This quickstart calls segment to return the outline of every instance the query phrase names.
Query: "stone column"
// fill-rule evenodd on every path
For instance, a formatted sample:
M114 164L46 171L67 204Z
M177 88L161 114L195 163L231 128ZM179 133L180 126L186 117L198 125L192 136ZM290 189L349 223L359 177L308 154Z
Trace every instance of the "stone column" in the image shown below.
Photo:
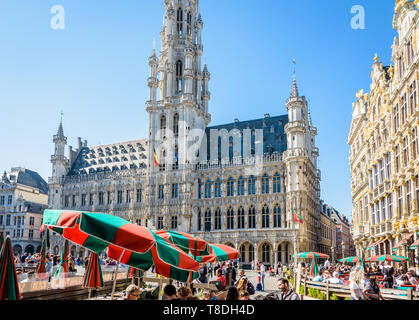
M258 245L257 243L252 244L254 245L254 253L255 257L254 258L255 262L259 262L259 258Z

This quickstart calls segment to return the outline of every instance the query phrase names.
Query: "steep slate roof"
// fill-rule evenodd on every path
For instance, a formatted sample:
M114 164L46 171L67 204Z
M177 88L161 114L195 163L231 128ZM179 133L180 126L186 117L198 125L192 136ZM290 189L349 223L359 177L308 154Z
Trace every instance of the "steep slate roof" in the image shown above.
M117 170L143 169L147 168L148 163L147 154L148 144L146 139L141 139L132 141L116 143L107 145L88 147L83 147L79 153L68 174L70 176L100 172L109 172Z
M8 175L7 173L9 182L14 182L19 184L37 188L39 189L40 193L48 194L48 184L37 172L33 171L23 168L13 168L11 172Z
M246 121L240 121L206 128L207 140L207 148L208 160L210 160L210 130L215 129L220 130L225 129L229 132L235 128L243 132L244 129L249 129L253 130L258 129L263 129L263 153L271 153L275 152L282 153L287 150L287 141L284 129L285 126L288 122L288 115L272 117L268 116L264 118ZM252 149L254 149L254 143L252 143Z

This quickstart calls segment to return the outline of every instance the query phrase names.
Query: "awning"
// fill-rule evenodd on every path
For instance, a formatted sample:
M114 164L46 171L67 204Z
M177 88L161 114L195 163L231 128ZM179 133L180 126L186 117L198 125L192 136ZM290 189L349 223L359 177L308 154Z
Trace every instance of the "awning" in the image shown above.
M401 246L411 238L414 234L415 233L411 233L407 235L400 241L393 247L395 248L399 248Z
M419 246L419 239L415 241L409 248L411 250L417 249Z

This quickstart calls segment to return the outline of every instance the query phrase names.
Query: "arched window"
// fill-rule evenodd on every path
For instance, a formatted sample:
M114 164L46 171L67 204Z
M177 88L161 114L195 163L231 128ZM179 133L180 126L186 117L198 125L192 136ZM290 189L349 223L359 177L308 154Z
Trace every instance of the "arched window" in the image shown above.
M289 245L290 244L286 243L285 248L285 263L288 264L289 260Z
M201 199L202 197L202 183L200 179L198 179L198 199Z
M277 204L275 204L273 210L274 228L281 228L281 210L279 205Z
M172 169L175 170L177 170L179 167L179 162L178 153L179 155L178 149L178 145L175 145L174 156L174 164L172 165Z
M279 193L281 192L280 181L280 177L278 172L277 171L273 177L273 193Z
M248 259L249 257L249 262L251 262L255 260L254 253L254 247L251 243L249 246L249 251L248 249L249 254Z
M277 254L277 261L282 263L282 244L280 244L278 245Z
M218 198L221 197L221 183L220 178L217 178L217 179L215 183L215 192L214 197Z
M248 194L250 195L254 195L255 193L255 178L253 175L249 177L248 182Z
M162 137L166 136L166 116L164 115L162 115L160 121L161 138L164 138Z
M262 262L265 263L270 263L270 244L266 243L265 242L262 246Z
M178 60L176 63L176 93L180 93L182 90L183 69L183 64L181 60Z
M205 213L205 231L207 232L211 231L211 210L208 208Z
M177 12L177 27L178 37L181 38L182 38L183 34L183 13L182 8L179 8Z
M221 228L221 212L220 208L217 208L215 212L215 230L220 230Z
M230 207L227 212L227 229L234 229L234 212L233 208Z
M174 136L177 137L178 137L179 133L179 115L177 112L174 116L173 123L173 128Z
M246 248L244 244L243 243L240 247L240 262L245 262L245 258Z
M238 209L237 224L237 228L240 229L244 229L245 227L245 215L243 207L241 207Z
M262 228L268 228L270 227L269 220L269 207L265 204L262 209Z
M211 188L212 190L212 185L211 180L208 179L205 184L205 198L207 199L211 198L212 191Z
M256 228L256 215L255 208L253 205L249 207L248 212L248 228L251 229Z
M202 230L202 215L200 207L198 210L198 217L197 226L197 230L200 231Z
M237 195L240 196L245 194L245 182L243 177L241 176L238 181L237 190Z
M192 34L192 16L191 12L188 12L187 15L187 32L188 36L191 36Z
M231 176L228 180L227 185L227 196L234 196L234 181L232 177Z
M262 178L262 194L269 194L269 178L267 174L265 173Z

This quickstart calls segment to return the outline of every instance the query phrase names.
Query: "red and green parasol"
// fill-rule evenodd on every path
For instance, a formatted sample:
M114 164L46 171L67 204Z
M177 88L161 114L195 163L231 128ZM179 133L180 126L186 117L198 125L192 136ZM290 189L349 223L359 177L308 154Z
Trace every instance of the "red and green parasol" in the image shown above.
M197 255L207 255L210 253L208 243L204 240L191 234L180 232L175 231L171 231L159 230L156 234L171 242L187 253L190 251L197 252Z
M7 236L2 245L0 251L0 300L21 300L21 296L19 291L19 287L18 283L13 254L11 241L9 236Z
M36 274L45 274L46 272L45 266L46 264L46 239L44 239L42 243L42 246L40 255L40 259L39 263L37 267Z
M293 257L302 258L316 258L329 259L329 255L321 253L315 252L304 252L302 253L294 254Z
M94 289L103 287L105 285L104 284L101 267L100 266L98 254L94 252L91 252L89 256L88 265L87 265L83 280L83 288L94 288Z
M357 256L352 256L354 257L348 257L340 259L339 261L343 263L355 263L362 262L362 258Z
M198 254L195 258L198 262L203 263L207 263L214 262L216 259L220 262L239 259L240 255L239 251L229 246L221 244L213 244L209 243L209 250L210 254L208 255L202 255ZM195 257L194 256L196 252L195 252L191 250L190 255L191 257Z
M368 258L367 257L367 261L376 261L374 262L381 261L400 262L404 262L409 260L408 258L400 256L392 255L378 255L380 256L376 256Z
M65 240L63 248L61 252L60 264L59 265L56 271L55 270L54 278L58 278L62 276L63 277L67 277L67 275L69 271L68 257L69 255L69 241L67 240Z
M185 282L190 271L198 271L200 265L197 262L176 246L157 235L147 228L133 224L117 216L101 213L94 213L75 211L45 210L44 215L44 224L54 231L61 234L67 239L94 252L99 253L106 249L110 258L130 266L143 270L147 270L154 264L156 268L156 273L160 274L166 277Z

